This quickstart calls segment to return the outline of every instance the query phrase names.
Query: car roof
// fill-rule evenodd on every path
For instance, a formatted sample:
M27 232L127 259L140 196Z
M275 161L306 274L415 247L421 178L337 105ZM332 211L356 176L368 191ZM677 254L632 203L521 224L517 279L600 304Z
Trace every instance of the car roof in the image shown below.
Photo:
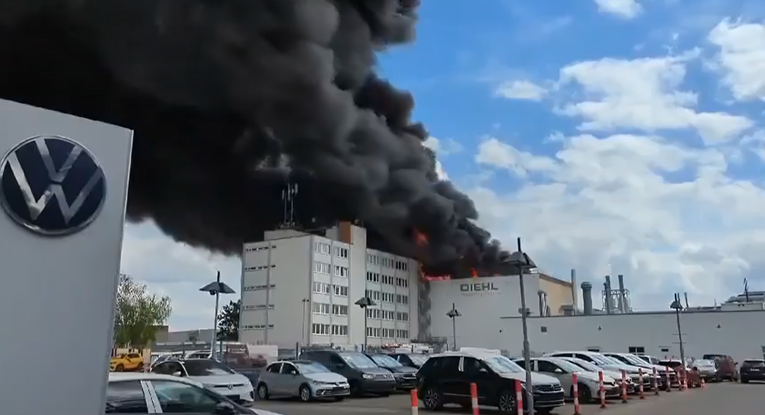
M555 351L550 354L567 353L589 355L599 355L603 354L601 352L587 351ZM555 357L559 357L557 356L552 356Z
M271 365L281 363L303 364L319 364L316 362L311 360L307 360L303 359L301 360L279 360L272 363L271 364Z
M136 372L110 372L108 380L110 382L133 381L140 381L144 380L148 381L155 380L169 380L198 386L202 386L199 383L186 379L175 376L154 373Z
M493 357L501 357L501 355L493 353L481 351L470 350L468 351L448 351L433 355L429 355L431 359L437 358L448 357L472 357L480 360L484 360Z

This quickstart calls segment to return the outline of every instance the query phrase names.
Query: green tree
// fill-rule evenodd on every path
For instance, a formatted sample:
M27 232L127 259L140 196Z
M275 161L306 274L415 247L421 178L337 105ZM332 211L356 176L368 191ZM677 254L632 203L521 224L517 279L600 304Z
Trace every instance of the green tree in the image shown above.
M220 341L237 341L239 328L241 304L241 300L235 301L230 301L228 305L224 305L218 316L218 326L217 339Z
M169 297L149 293L146 285L137 283L128 274L120 274L116 300L114 334L114 342L117 347L128 347L141 349L154 341L159 326L166 324L170 316L172 310Z

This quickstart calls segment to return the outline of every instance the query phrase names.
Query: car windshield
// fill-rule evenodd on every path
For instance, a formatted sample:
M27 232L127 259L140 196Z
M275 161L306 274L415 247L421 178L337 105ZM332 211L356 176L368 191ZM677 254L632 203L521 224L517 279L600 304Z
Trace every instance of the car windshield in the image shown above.
M318 363L311 363L302 362L298 363L294 363L302 374L326 373L330 372L326 367Z
M597 354L592 354L587 356L591 358L591 359L595 361L596 363L604 365L613 365L615 364L622 365L623 363L616 360L603 355Z
M407 356L413 361L411 362L415 363L417 365L421 366L425 364L425 363L429 358L429 356L421 354L411 354Z
M341 353L340 356L346 363L353 367L358 368L374 368L378 366L373 361L365 355L361 353Z
M716 366L716 362L712 360L705 359L701 359L696 361L693 363L697 366L702 366L706 367L710 366Z
M492 370L498 373L517 373L524 372L524 369L509 359L503 356L498 356L494 357L490 357L483 360Z
M189 376L205 376L228 375L235 373L228 367L212 359L201 359L197 360L187 360L183 362L183 364Z
M589 362L579 359L575 358L567 358L563 360L565 360L570 362L574 364L587 371L594 372L602 371L601 370L598 366L594 365Z
M396 368L404 366L389 356L385 355L372 355L372 360L378 365L382 367L389 368Z
M578 366L575 364L571 362L564 359L554 358L549 358L551 359L549 360L568 372L581 372L583 368Z
M634 355L626 354L628 355L622 355L627 361L634 365L643 367L650 366L647 362Z

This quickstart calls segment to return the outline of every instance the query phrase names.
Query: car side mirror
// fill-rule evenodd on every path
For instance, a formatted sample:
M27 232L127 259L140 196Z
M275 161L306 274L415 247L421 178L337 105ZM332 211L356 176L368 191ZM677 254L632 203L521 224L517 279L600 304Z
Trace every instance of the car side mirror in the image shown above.
M173 376L177 377L181 377L182 376L182 372L180 371L175 371L177 372L173 372L172 375Z
M564 372L562 369L558 368L557 367L554 371L554 373L561 374L565 373Z
M343 363L336 363L334 366L338 369L342 369L346 368L346 365Z
M487 369L485 368L480 368L479 371L479 373L488 373Z
M235 415L236 411L234 407L230 404L226 402L222 402L217 404L214 412L217 415Z
M293 376L298 376L298 372L294 371L293 371L289 373Z

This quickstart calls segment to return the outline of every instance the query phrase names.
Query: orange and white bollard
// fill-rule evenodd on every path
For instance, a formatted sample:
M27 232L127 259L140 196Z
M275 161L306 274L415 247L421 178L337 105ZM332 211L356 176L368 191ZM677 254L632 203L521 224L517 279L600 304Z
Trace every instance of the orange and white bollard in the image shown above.
M472 413L474 415L479 415L478 397L477 388L477 384L475 383L471 383L470 386L471 399Z
M626 384L626 371L622 369L621 374L621 383L622 399L622 403L627 403L628 401L627 389Z
M657 371L655 367L653 367L653 383L654 393L657 397L659 394L659 387L657 377ZM667 382L669 382L669 377L667 374Z
M703 377L701 377L700 380L700 384L702 389L706 389L706 385L705 381Z
M669 393L670 393L672 388L671 379L671 374L675 372L674 371L670 371L670 367L668 366L665 367L665 368L667 372L667 376L668 380L666 392ZM676 374L676 377L680 376Z
M600 404L600 408L605 410L606 406L606 396L604 382L604 376L603 371L599 371L599 384Z
M644 396L644 387L643 380L644 382L643 372L642 368L639 368L639 383L640 381L639 388L639 399L645 399Z
M524 415L523 394L523 389L522 384L520 380L515 380L516 403L516 409L517 415Z
M417 391L416 389L412 389L410 393L411 395L411 415L418 415L418 411L419 407L418 400Z
M574 411L574 415L579 415L581 414L580 407L580 403L578 395L578 377L576 373L575 372L572 376L572 382L573 384L572 389L573 395Z
M687 391L688 388L687 381L686 371L684 369L681 371L682 375L682 380L681 387L683 391Z

